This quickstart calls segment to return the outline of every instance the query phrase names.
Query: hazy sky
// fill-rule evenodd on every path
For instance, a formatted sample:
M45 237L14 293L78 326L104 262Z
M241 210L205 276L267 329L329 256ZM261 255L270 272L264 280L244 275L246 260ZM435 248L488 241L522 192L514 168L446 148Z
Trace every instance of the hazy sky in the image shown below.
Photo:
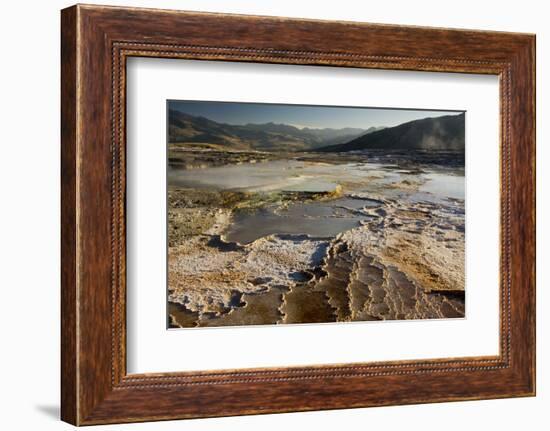
M334 107L320 106L251 103L196 101L168 101L169 109L175 109L194 116L202 116L220 123L239 125L250 123L258 124L271 122L294 125L298 127L325 128L334 128L353 127L366 129L372 126L380 126L389 127L413 120L430 117L435 117L452 114L459 114L459 111L439 111L395 109Z

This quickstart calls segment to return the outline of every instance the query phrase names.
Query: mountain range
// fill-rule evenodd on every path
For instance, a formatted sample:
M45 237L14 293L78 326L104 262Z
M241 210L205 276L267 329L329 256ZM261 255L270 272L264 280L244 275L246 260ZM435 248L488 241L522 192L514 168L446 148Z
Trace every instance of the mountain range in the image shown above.
M169 144L192 145L213 148L239 150L257 150L270 152L287 151L341 152L371 150L428 150L465 151L465 113L410 121L393 127L371 127L367 129L355 128L299 128L291 125L274 123L235 125L221 123L199 116L195 116L175 110L169 110Z
M180 143L214 147L221 146L235 150L288 151L309 151L321 147L345 143L379 129L374 127L368 129L354 128L299 128L291 125L274 123L235 125L224 124L199 116L195 116L175 110L169 110L169 143L174 144Z
M358 137L346 143L322 147L314 150L320 152L341 152L383 149L388 150L428 150L465 151L465 113L456 115L448 115L439 117L416 120L404 123L394 127L390 127Z

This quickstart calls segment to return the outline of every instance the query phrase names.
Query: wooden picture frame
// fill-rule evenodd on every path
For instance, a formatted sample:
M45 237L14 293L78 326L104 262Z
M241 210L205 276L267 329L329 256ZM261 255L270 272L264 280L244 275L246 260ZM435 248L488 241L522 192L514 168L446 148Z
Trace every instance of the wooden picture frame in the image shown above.
M525 396L535 395L535 35L523 34L385 25L79 5L62 10L61 42L62 172L62 235L61 416L64 421L79 425L375 406ZM279 368L128 375L126 371L125 274L125 64L130 56L334 66L381 69L491 74L500 76L501 217L500 304L500 354L496 356Z

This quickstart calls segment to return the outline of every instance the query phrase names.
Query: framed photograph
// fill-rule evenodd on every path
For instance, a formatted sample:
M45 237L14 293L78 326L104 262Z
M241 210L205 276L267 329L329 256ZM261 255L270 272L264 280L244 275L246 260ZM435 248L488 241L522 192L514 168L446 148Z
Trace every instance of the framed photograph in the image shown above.
M535 393L535 35L96 6L79 4L62 11L62 185L62 420L81 425L527 396Z

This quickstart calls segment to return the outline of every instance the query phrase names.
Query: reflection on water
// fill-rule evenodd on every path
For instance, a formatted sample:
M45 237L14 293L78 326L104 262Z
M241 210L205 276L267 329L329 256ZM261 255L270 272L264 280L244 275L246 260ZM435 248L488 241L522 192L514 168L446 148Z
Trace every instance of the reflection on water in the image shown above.
M170 185L178 187L188 187L208 189L250 191L256 192L267 191L296 191L315 192L332 191L340 181L363 181L367 175L376 174L375 170L381 165L365 163L332 164L307 162L294 160L277 160L260 163L247 163L199 169L186 170L169 167L168 174Z
M276 160L259 163L247 163L189 170L169 168L169 182L171 186L201 189L244 191L264 193L285 191L316 192L334 191L339 184L344 184L347 191L351 191L355 197L346 196L322 201L293 202L284 207L275 205L253 210L238 210L234 212L232 222L224 234L226 240L246 244L262 237L274 234L306 234L313 237L328 238L358 226L371 217L360 210L380 206L382 202L368 197L381 196L387 199L398 199L414 203L421 202L441 203L453 199L464 199L464 171L453 169L426 169L409 171L377 163L349 163L333 164L292 160Z
M311 237L331 238L342 232L359 226L361 221L369 219L368 215L355 211L366 207L379 206L378 202L368 199L361 199L344 198L322 202L292 203L287 209L278 209L274 207L263 208L253 211L237 211L234 216L230 227L224 234L225 240L245 244L252 242L259 238L274 234L287 234L296 235L305 234Z
M457 199L465 199L464 180L464 175L454 175L446 173L436 172L429 172L423 175L424 183L419 188L419 192L426 192L436 196Z

